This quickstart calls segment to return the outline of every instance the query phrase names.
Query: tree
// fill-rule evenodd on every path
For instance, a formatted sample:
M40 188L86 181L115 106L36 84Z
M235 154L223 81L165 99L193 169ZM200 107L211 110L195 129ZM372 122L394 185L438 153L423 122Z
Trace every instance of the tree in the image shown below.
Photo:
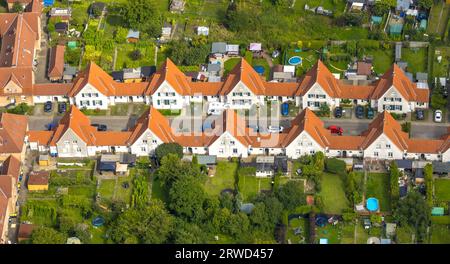
M426 230L429 224L430 218L430 209L429 207L421 195L417 192L409 192L407 196L399 202L397 210L395 212L394 216L400 225L409 226L414 230L415 230L418 241L423 241L426 235Z
M121 27L117 27L116 31L114 33L114 41L117 43L124 43L128 34L128 30L125 28Z
M398 202L400 197L399 190L399 183L398 183L400 175L400 171L399 170L396 162L392 161L390 165L389 174L390 172L390 189L391 201L394 208L395 208Z
M67 238L64 234L59 232L52 228L44 227L39 227L33 231L31 235L31 243L34 244L65 244L67 240Z
M175 154L181 159L183 156L183 147L177 143L164 143L160 145L155 149L155 155L159 162L165 156L166 156L169 154Z
M297 207L305 204L305 199L303 191L301 187L300 182L296 181L289 181L280 188L276 194L276 195L278 199L283 205L285 209L290 211L295 209Z
M329 116L331 112L329 105L326 103L322 103L319 108L319 112L320 116Z
M360 192L360 185L357 181L355 172L351 172L346 176L345 189L346 195L352 206L360 202L362 198Z
M175 221L175 226L177 227L173 230L172 237L172 241L177 244L201 244L206 243L205 232L204 230L197 225L192 223L189 223L179 218L178 217Z
M437 92L433 92L431 96L431 107L434 109L444 109L447 103L447 101L443 96L441 93Z
M156 244L160 244L167 241L171 230L173 230L174 218L167 211L164 207L163 203L157 200L153 200L151 204L142 208L137 209L137 208L130 209L121 214L113 224L111 235L111 238L118 243L135 243Z
M433 0L419 0L418 3L419 3L419 7L427 10L431 8L433 4Z
M203 208L204 202L206 198L206 194L202 186L198 181L198 180L192 177L183 177L174 182L170 190L169 195L169 208L174 211L178 215L184 217L189 220L198 219L202 219L203 215Z
M429 207L432 207L433 203L433 169L432 164L428 163L424 168L424 177L426 189L426 195L427 203Z
M323 152L319 151L320 152L316 152L313 156L313 161L315 168L319 171L323 171L324 169L325 157Z
M138 49L133 50L130 54L130 58L135 61L136 61L142 58L142 54L140 50Z
M394 8L396 4L395 0L382 0L376 2L373 10L375 15L380 16L389 12L389 11L393 6Z
M148 201L148 183L146 177L143 175L136 175L134 179L133 180L133 191L131 197L131 206L137 208L141 208L147 205Z
M161 32L162 21L162 17L156 4L154 0L129 0L124 4L123 8L124 14L124 18L129 28L133 29L147 32L150 36L155 37L159 36Z
M24 9L22 5L19 1L18 1L14 2L14 3L11 10L14 13L21 13L25 10Z
M240 212L236 214L231 214L229 218L227 219L225 227L225 232L231 236L232 236L236 238L242 236L240 235L245 234L249 231L250 222L246 214Z

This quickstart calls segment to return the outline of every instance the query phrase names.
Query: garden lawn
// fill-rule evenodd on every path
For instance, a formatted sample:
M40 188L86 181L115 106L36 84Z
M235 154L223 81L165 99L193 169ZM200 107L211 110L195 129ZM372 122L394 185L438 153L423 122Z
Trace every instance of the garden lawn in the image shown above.
M419 48L415 49L409 48L402 48L402 60L408 62L408 71L411 72L415 74L418 72L427 72L427 49L425 48Z
M70 186L68 189L68 194L71 195L80 195L90 199L92 199L95 197L96 187L95 185L79 185L77 186Z
M133 186L133 175L129 174L131 175L127 177L119 177L118 181L118 185L116 188L115 200L121 200L127 204L129 204L131 200L131 194ZM122 185L124 184L122 183L128 183L129 187L125 189Z
M428 20L429 24L427 30L428 34L436 34L436 33L441 36L445 34L445 28L447 24L446 22L449 15L450 10L450 6L446 5L442 2L435 4L434 3L430 11L430 17ZM442 12L442 17L441 14L441 10Z
M412 232L409 227L398 227L397 225L396 231L397 243L402 244L411 244L412 242Z
M365 55L366 56L371 56L373 59L373 63L374 71L378 74L383 74L392 66L394 53L394 49L389 49L385 50L381 48L379 49L372 49L364 51L361 57Z
M345 195L344 187L344 183L342 181L340 176L333 174L328 173L324 173L322 179L322 189L320 193L322 197L324 206L324 213L331 213L338 214L342 212L342 210L348 207L348 203L347 199Z
M263 58L259 59L253 59L252 61L252 65L255 66L263 66L264 68L264 75L266 79L267 80L268 80L270 76L270 72L271 70L267 61Z
M111 200L113 197L114 190L115 184L115 180L111 179L112 180L102 180L98 189L98 193L99 193L101 198Z
M328 244L340 244L341 242L342 234L342 230L341 225L343 225L344 224L340 223L335 226L327 223L324 227L316 227L316 244L317 242L317 245L321 238L327 238L328 240Z
M389 189L390 190L389 174L379 173L369 173L366 184L366 199L370 197L376 197L379 201L380 207L380 211L387 212L391 210L391 205Z
M436 179L435 182L435 196L438 201L450 201L450 180L446 179Z
M434 76L439 77L443 77L447 76L447 73L450 62L450 47L437 47L435 51L434 61L433 65L434 69L433 72ZM441 63L438 63L437 58L438 56L442 56L442 60Z
M266 178L262 178L253 176L246 176L240 175L239 178L239 189L244 201L249 201L253 197L257 195L261 190L271 190L271 184L272 178L270 177Z
M308 243L309 235L309 220L306 218L294 218L289 221L289 225L287 228L287 232L286 241L291 240L289 241L293 244L301 244ZM297 235L296 236L295 231L297 228L301 228L301 233Z
M110 114L113 116L127 116L128 114L128 110L130 106L130 104L126 103L119 103L121 104L117 104L110 107Z
M158 199L162 201L167 203L168 201L168 192L167 194L161 185L161 182L153 176L152 177L151 194L151 198L154 199Z
M239 63L241 59L239 58L231 58L226 61L225 60L224 67L224 76L227 76L230 71Z
M354 244L354 235L355 225L353 224L343 224L342 227L342 231L341 244Z
M223 190L228 189L234 190L235 186L235 177L238 167L238 163L234 162L221 161L217 164L215 176L208 178L205 184L205 188L207 192L211 195L219 195Z

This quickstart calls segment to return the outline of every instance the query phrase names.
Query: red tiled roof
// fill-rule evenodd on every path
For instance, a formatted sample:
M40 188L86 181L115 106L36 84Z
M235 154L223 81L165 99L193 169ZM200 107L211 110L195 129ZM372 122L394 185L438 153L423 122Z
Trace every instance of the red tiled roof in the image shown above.
M337 80L324 64L319 60L307 73L303 78L300 83L300 88L296 94L304 96L314 84L318 83L329 96L335 98L340 98L342 92L339 84Z
M265 85L265 95L268 96L291 96L289 97L295 96L295 94L299 87L299 83L295 82L286 82L282 83L272 82L266 82Z
M178 94L183 95L192 95L191 91L189 78L180 70L178 68L168 57L161 68L153 75L148 88L146 92L147 95L153 95L156 91L165 80Z
M7 175L13 177L17 182L20 172L20 166L21 162L16 158L14 156L10 155L8 158L3 161L0 174L3 175Z
M0 153L21 153L23 148L24 140L28 125L27 117L22 115L18 115L6 113L0 113Z
M136 142L136 141L143 133L149 129L152 133L165 143L174 142L174 136L168 120L155 108L152 107L145 112L141 116L137 121L135 126L130 130L132 132L128 140L128 144L132 144Z
M42 83L38 84L34 84L33 87L33 95L38 96L67 96L73 84L71 83Z
M28 182L28 186L31 185L48 185L50 175L48 171L32 171L29 175Z
M221 95L225 95L231 92L239 82L242 82L253 94L258 95L265 95L265 82L262 78L245 59L242 58L238 64L234 67L227 77L220 93Z

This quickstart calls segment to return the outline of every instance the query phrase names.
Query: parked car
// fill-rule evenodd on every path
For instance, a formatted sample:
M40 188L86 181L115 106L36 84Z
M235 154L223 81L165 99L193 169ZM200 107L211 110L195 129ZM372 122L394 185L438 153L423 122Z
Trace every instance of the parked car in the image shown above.
M341 118L343 114L343 111L341 107L336 107L335 110L335 117L337 118Z
M289 104L287 103L283 103L281 106L281 113L283 116L287 116L289 113Z
M97 127L97 131L107 131L107 126L103 124L98 124L94 123L93 125L92 123L92 126Z
M209 115L221 115L223 111L222 109L212 108L214 109L209 109L207 113Z
M341 135L343 134L343 129L341 127L333 125L329 126L328 128L332 134L336 134Z
M65 102L62 102L58 104L58 111L59 113L63 113L66 112L67 108L67 106Z
M416 119L419 120L424 120L424 110L422 109L417 109L416 112Z
M442 122L442 112L441 110L437 110L435 111L434 120L436 122L440 122L438 123Z
M374 111L370 106L367 110L367 118L369 119L373 119L374 117Z
M268 129L269 132L272 133L280 133L285 129L281 126L269 126Z
M52 110L52 102L48 101L44 104L44 112L51 112Z
M355 109L355 114L358 119L360 119L364 118L364 107L360 105L357 105Z

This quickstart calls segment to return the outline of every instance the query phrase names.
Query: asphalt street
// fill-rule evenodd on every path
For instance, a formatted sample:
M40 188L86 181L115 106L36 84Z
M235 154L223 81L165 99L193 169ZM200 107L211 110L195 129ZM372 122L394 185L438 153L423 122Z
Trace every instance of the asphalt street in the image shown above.
M91 122L94 123L103 124L107 125L108 130L117 131L124 131L131 127L135 124L137 117L135 116L90 116ZM448 124L426 123L412 122L411 137L424 138L439 138L447 132ZM371 120L364 119L360 120L350 119L329 119L324 121L325 126L335 125L342 127L344 131L344 135L357 135L366 130ZM197 131L201 130L202 125L201 118L192 118L194 119L176 117L178 118L170 118L170 122L179 130ZM57 123L61 118L61 116L29 116L29 130L46 130L49 123ZM272 121L261 119L259 123L253 122L263 128L269 125L279 125L285 128L290 127L290 120L293 118L281 118L279 123ZM202 124L209 123L216 117L207 117Z

